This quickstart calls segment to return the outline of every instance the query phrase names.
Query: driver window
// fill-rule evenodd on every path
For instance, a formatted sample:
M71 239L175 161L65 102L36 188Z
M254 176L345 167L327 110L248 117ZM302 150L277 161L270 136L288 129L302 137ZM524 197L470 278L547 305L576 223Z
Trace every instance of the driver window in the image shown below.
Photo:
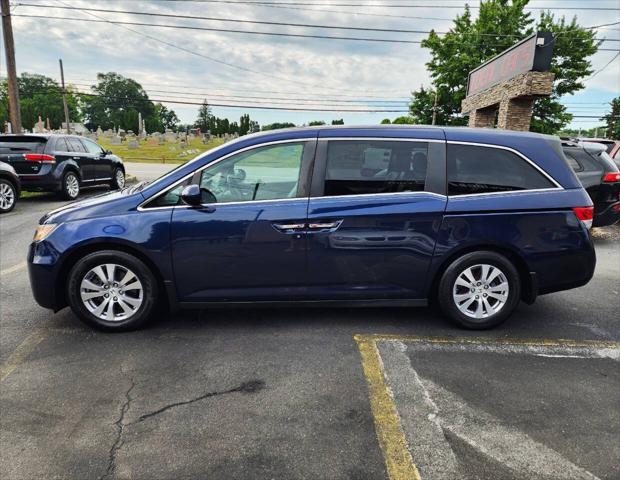
M200 186L203 191L203 203L214 203L214 197L216 203L295 198L297 194L299 177L305 142L280 144L256 148L230 157L204 169L201 176Z

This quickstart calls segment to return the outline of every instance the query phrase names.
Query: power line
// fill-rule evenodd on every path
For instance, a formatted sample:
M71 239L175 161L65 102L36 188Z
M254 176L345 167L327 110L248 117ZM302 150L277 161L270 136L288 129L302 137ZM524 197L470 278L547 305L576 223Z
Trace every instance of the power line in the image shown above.
M616 59L620 56L620 52L618 52L612 59L611 58L607 64L606 64L601 68L595 72L589 77L586 79L584 80L588 80L591 79L603 71Z
M60 20L77 21L93 23L111 23L117 25L127 25L166 28L174 29L189 30L209 31L246 34L285 37L306 38L333 40L373 42L386 43L417 44L422 44L421 40L407 40L397 39L375 38L353 37L318 35L269 32L260 32L243 30L225 29L179 25L167 25L138 22L127 22L111 20L97 20L68 17L54 16L55 17L23 14L13 14L14 17L36 18L50 20ZM620 51L620 49L597 49L600 51ZM500 45L487 45L490 46L502 46Z
M213 98L211 97L230 99L255 100L279 100L300 102L313 103L326 103L363 104L396 104L400 105L408 103L409 99L400 100L396 99L373 100L359 99L353 100L329 98L325 98L321 99L317 98L312 99L306 98L253 96L251 95L241 95L219 94L208 92L174 91L168 90L161 90L143 87L146 91L158 93L181 95L181 98ZM71 85L79 87L91 87L91 85L82 83L71 82Z
M311 92L307 91L299 92L293 92L281 90L259 90L252 88L252 93L261 93L285 95L299 96L310 95L321 96L326 94L323 92ZM185 88L186 84L166 84L145 82L147 83L139 82L144 89L153 91L153 87ZM367 94L358 94L353 95L342 93L338 93L338 97L357 98L363 97L366 98L377 98L384 99L386 96L382 96ZM229 87L223 87L219 88L214 86L210 87L213 91L242 92L247 92L248 88L242 89L232 89ZM80 84L79 82L90 82L87 84L81 84L85 86L90 87L98 80L77 79L69 82L73 84ZM199 95L208 95L211 93L202 91L200 92L192 91ZM409 96L405 97L393 97L397 99L408 99ZM385 93L393 93L397 91L385 90ZM191 91L184 90L185 94ZM348 92L353 93L353 91ZM373 91L377 92L381 91Z
M252 0L162 0L171 2L188 1L199 3L211 3L240 4L261 6L268 5L283 5L306 6L321 6L352 7L391 8L420 8L443 9L464 9L466 5L452 5L412 4L399 4L387 3L379 4L375 3L371 4L367 3L322 3L287 1L276 2L265 0L256 1ZM557 6L539 7L527 6L523 9L538 10L591 10L614 11L620 11L620 8L608 7L563 7ZM477 9L482 8L478 5L470 5L469 9Z
M242 71L255 74L274 79L302 85L331 90L335 92L339 90L335 88L323 85L319 85L290 79L276 75L227 62L181 46L133 29L123 25L117 25L113 22L109 21L104 18L92 13L85 12L85 15L104 20L105 22L117 27L151 40L190 54L204 59ZM61 0L57 0L58 3L69 6Z
M95 23L113 23L117 25L125 25L166 28L186 30L212 31L216 32L235 33L284 37L305 38L353 41L378 42L385 43L419 44L423 41L417 40L407 40L397 39L375 38L353 37L302 34L272 32L262 32L243 30L227 29L181 25L167 25L138 22L128 22L112 20L96 20L57 16L52 17L23 14L13 14L14 17L36 18L50 20L60 20L77 21Z
M396 29L392 29L365 27L358 27L318 24L297 23L266 21L200 16L192 15L159 13L93 8L70 6L61 6L41 4L16 3L15 6L37 7L105 13L139 15L144 16L199 20L263 25L282 26L288 26L306 28L330 29L343 30L380 32L387 33L413 33L430 34L431 30ZM522 38L522 35L516 34L505 34L483 33L472 32L467 35L479 36ZM609 41L620 41L620 39L595 38L594 40ZM450 32L441 31L437 31L436 34L445 34ZM597 27L586 27L589 29Z

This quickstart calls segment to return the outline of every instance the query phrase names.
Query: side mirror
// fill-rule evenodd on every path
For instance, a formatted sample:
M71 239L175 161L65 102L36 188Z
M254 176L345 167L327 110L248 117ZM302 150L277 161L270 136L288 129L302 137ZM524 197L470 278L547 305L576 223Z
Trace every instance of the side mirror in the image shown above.
M181 198L184 203L191 206L200 206L202 202L202 196L201 191L199 186L195 184L186 186L181 193Z

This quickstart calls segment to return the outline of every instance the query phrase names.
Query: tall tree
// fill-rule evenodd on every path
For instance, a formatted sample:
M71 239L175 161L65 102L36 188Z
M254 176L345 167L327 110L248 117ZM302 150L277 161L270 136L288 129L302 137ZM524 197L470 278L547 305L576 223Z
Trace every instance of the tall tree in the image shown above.
M118 127L128 130L138 131L138 112L146 121L155 114L155 106L149 99L147 94L139 83L114 72L97 73L97 84L90 86L93 94L83 96L85 118L87 127L92 130L100 127L104 129Z
M611 109L609 113L604 116L599 120L606 121L606 138L616 140L620 140L620 97L615 97L610 103Z
M205 98L198 112L198 117L195 123L196 127L201 129L202 132L206 132L210 129L211 123L210 125L210 120L212 116L210 107L206 98Z
M554 88L551 97L538 100L535 104L531 130L549 133L556 132L572 118L558 101L561 96L573 93L583 88L583 79L592 73L591 64L588 59L597 51L598 45L593 31L580 27L573 18L569 23L563 17L557 20L548 12L543 12L537 26L525 9L530 0L489 0L480 3L479 16L473 20L469 7L465 8L464 13L456 17L449 32L441 37L433 30L422 43L423 47L430 49L431 59L426 65L430 72L433 84L433 89L422 89L412 92L410 112L416 123L430 123L429 118L432 114L436 90L438 95L437 124L450 125L465 125L468 121L460 115L461 101L465 98L468 73L475 68L531 33L534 29L552 32L556 38L551 70L555 75Z
M65 121L62 100L62 90L56 81L43 75L24 73L18 78L18 85L22 122L23 126L27 129L33 129L40 115L44 123L49 118L51 128L56 129L61 128L61 124ZM67 101L71 121L81 121L80 102L79 96L68 88ZM6 79L0 85L0 122L3 123L8 120L8 101Z

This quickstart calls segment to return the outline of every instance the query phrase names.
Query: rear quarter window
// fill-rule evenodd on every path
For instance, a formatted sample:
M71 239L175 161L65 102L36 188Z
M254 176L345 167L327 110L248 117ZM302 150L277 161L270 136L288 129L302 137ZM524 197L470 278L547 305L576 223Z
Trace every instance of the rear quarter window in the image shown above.
M556 187L549 179L517 154L503 149L470 145L448 144L447 150L448 168L448 195L459 195L502 192L551 188Z

